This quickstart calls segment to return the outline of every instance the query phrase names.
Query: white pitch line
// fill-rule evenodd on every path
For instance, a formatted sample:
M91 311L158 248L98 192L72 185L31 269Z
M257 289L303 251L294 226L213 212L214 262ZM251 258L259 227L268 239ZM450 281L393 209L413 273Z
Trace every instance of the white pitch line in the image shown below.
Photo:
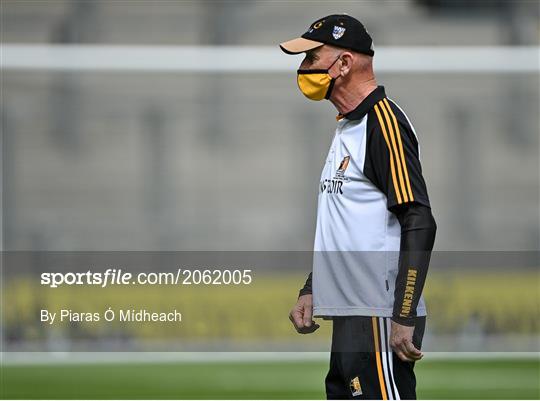
M2 359L2 365L32 365L61 364L89 364L112 363L220 363L243 362L283 362L288 361L295 362L328 360L329 352L48 352L3 352Z
M201 73L255 73L272 72L295 73L302 56L293 57L283 54L277 46L147 46L29 44L0 44L0 68L8 70L95 71L178 72ZM376 53L374 63L377 72L417 73L538 73L540 69L540 46L490 46L432 47L420 47L379 47L375 49Z
M17 365L43 365L66 364L91 364L114 363L211 363L286 362L320 362L329 360L329 352L48 352L3 352L1 356L2 365L6 366ZM540 360L540 352L426 352L423 361L466 360Z

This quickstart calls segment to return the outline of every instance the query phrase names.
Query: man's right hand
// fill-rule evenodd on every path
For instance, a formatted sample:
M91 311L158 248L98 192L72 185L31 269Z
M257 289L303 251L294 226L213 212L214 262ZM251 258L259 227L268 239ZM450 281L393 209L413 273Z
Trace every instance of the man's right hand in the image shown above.
M299 297L297 303L293 308L290 313L289 318L293 324L297 332L301 334L307 334L312 333L317 330L320 326L312 320L313 306L313 297L310 293Z

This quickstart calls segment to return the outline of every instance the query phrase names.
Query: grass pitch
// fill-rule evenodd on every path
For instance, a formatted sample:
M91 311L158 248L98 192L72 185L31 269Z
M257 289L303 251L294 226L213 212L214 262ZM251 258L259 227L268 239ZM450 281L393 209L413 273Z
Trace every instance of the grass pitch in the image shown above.
M112 363L40 365L10 365L1 367L1 397L12 399L324 399L324 379L327 369L327 362L208 362L186 363L169 362L165 363ZM519 360L426 360L417 364L418 398L441 399L540 399L540 362L536 360Z

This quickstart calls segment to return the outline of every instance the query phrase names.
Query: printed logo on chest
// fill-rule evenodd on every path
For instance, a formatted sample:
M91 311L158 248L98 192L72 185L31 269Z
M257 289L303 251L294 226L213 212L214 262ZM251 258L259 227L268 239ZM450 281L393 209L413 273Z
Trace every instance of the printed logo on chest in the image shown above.
M331 179L325 179L320 182L320 192L323 193L339 194L337 195L343 194L343 183L351 180L345 176L345 172L350 162L350 156L345 156L341 162L335 174L335 176Z

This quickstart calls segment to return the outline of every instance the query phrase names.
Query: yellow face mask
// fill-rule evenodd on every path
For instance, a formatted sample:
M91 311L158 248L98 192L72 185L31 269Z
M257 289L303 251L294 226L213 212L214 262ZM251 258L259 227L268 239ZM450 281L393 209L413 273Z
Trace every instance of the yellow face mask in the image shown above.
M299 69L297 72L297 81L300 91L308 98L315 101L319 101L325 99L329 99L332 90L334 85L335 79L330 76L329 71L339 58L340 56L326 69Z

